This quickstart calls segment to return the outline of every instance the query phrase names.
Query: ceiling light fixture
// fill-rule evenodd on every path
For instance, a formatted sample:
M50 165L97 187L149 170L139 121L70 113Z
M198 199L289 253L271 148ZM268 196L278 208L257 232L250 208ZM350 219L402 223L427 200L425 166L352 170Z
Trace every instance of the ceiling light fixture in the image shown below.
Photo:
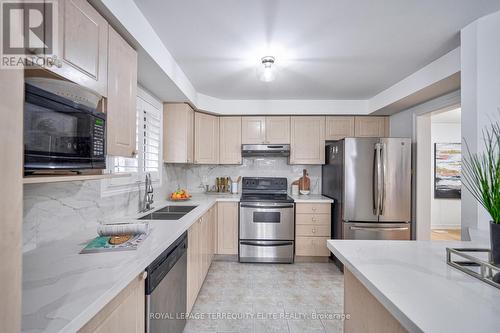
M259 79L264 82L269 82L273 81L276 77L276 74L275 67L273 67L275 62L275 58L271 56L266 56L261 59L262 65L261 70L259 74Z

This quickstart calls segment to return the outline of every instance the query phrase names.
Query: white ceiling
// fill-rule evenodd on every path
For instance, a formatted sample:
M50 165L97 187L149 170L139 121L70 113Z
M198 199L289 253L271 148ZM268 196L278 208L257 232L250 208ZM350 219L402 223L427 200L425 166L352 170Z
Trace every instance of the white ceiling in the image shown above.
M460 29L477 18L500 9L500 0L355 0L351 1L339 0L182 0L134 0L198 92L222 99L365 99L370 98L458 46ZM270 83L259 82L255 73L261 56L274 55L279 69L277 80Z

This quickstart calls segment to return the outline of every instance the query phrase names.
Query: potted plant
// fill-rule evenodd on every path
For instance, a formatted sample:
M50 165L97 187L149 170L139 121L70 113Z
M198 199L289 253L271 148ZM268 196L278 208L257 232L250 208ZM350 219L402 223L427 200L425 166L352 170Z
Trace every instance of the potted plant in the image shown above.
M467 156L463 159L462 168L462 173L465 187L483 207L487 210L491 217L490 226L491 251L493 264L499 266L500 264L500 123L496 122L483 131L484 151L477 153L471 153L466 141Z

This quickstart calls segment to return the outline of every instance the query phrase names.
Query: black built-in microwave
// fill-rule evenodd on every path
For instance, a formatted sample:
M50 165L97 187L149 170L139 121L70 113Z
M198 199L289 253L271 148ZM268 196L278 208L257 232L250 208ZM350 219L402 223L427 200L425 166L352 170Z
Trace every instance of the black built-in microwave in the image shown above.
M24 129L24 169L26 173L42 170L71 170L94 169L105 169L106 143L106 115L94 108L26 83L25 88Z

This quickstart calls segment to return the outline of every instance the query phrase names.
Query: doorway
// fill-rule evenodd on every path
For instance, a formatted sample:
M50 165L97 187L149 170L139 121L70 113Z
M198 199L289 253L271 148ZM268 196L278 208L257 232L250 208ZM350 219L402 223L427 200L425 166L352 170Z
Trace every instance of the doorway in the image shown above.
M416 120L417 128L417 202L417 239L428 239L437 241L456 240L461 240L461 185L460 180L461 158L461 107L454 107L419 115Z

